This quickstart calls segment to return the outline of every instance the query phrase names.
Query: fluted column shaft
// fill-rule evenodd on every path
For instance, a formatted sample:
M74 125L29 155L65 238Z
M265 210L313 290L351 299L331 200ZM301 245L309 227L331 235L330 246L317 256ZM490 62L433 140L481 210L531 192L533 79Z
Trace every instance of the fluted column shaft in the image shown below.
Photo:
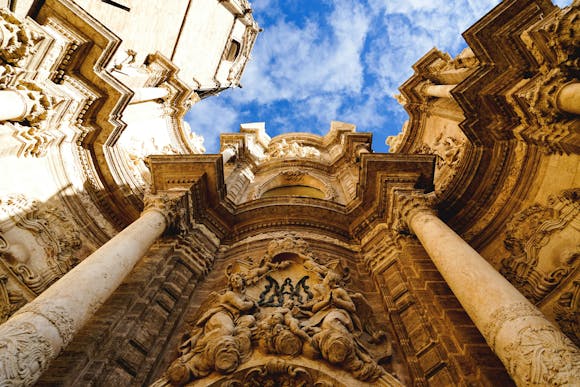
M34 300L20 310L0 327L0 385L31 385L37 380L49 364L72 339L74 335L95 313L98 309L117 288L149 248L162 234L167 226L167 218L161 210L151 209L144 212L142 216L97 250L51 286Z
M508 372L519 386L537 385L571 385L580 384L580 350L530 302L482 257L430 210L422 206L417 206L405 212L404 217L410 229L417 237L454 294L493 350L504 364Z

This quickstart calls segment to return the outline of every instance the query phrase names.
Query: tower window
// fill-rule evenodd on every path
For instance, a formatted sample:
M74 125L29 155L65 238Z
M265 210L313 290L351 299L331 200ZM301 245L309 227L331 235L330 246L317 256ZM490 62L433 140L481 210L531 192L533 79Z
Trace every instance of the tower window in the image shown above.
M226 60L231 62L235 61L239 54L241 48L241 44L237 41L235 40L231 40L229 48L226 56Z

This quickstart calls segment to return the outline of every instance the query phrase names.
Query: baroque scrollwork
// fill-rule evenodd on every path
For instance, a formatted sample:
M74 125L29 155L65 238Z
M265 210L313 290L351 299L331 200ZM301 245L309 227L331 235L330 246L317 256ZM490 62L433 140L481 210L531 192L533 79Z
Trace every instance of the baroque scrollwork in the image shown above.
M337 380L331 380L320 375L314 370L294 365L281 361L271 361L261 366L252 368L242 373L242 375L235 376L228 380L222 382L219 386L227 387L256 386L254 387L271 385L278 386L307 386L328 387L340 385Z
M570 340L551 325L528 326L520 330L517 334L517 338L503 349L508 370L511 375L516 375L521 379L515 381L520 385L551 385L555 386L576 385L580 380L580 353Z
M555 288L577 267L580 254L580 246L578 240L580 229L580 206L578 199L580 193L579 189L565 190L559 195L550 197L546 206L538 204L533 205L516 214L508 223L504 245L510 255L501 260L502 265L500 272L529 299L533 302L539 302ZM557 239L558 243L550 243L551 239Z
M0 212L4 214L5 220L0 223L0 264L12 282L12 289L7 289L9 304L3 304L4 309L13 311L15 305L20 305L25 301L13 288L19 288L23 291L37 295L65 274L80 261L77 255L82 246L81 236L75 224L71 222L68 215L61 209L29 200L22 195L12 195L0 199Z
M48 359L53 358L53 351L52 347L46 338L39 334L35 326L30 323L17 321L11 324L3 324L0 328L0 351L1 355L0 360L0 379L7 385L32 385L38 378L48 365Z
M554 312L556 320L562 330L576 345L580 346L580 281L574 281L572 290L564 293L558 300L558 301L554 308Z
M191 331L187 333L181 346L179 358L172 363L165 375L167 383L182 385L205 377L213 373L226 375L235 373L241 365L253 357L254 352L272 356L287 356L325 362L328 367L339 367L361 381L372 382L386 374L379 363L390 358L391 350L387 335L380 328L370 306L362 294L350 290L345 286L351 274L336 260L323 264L313 257L305 241L291 235L271 242L265 255L257 262L249 260L239 261L227 267L228 288L220 293L214 293L199 310Z

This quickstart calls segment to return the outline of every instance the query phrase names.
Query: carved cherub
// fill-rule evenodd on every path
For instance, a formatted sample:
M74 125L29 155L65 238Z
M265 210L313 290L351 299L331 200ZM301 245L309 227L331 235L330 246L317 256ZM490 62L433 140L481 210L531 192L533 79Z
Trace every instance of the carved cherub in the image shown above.
M334 364L340 364L355 375L358 379L371 381L380 376L383 371L358 339L362 332L362 325L357 314L357 307L348 291L342 287L342 276L330 270L321 283L313 287L315 296L312 301L305 306L311 308L313 316L303 323L304 329L312 335L312 342L323 358ZM360 294L352 294L356 298Z
M292 300L287 300L282 307L278 307L260 321L258 325L260 329L260 339L263 345L268 352L294 356L299 355L302 351L303 343L310 343L312 339L303 329L300 321L295 316L295 311L298 309Z
M234 372L241 362L248 357L251 351L251 341L252 331L255 326L255 317L249 313L255 308L256 303L245 295L245 279L240 273L228 274L229 289L222 294L214 294L212 305L197 321L193 330L180 347L180 356L169 368L167 374L168 378L173 384L182 385L191 380L205 376L215 370L224 374Z

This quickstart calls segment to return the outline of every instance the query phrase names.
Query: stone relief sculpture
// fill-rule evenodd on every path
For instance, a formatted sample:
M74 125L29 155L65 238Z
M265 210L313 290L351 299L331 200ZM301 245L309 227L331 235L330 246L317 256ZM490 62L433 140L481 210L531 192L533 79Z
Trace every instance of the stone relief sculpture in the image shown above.
M212 307L200 316L197 322L196 327L180 347L180 356L171 366L168 371L168 379L175 384L183 384L191 380L203 377L214 371L225 374L233 372L249 355L251 351L251 339L252 331L255 327L255 317L249 312L256 307L255 302L248 299L245 294L245 278L238 273L229 275L229 289L223 293L214 298Z
M576 189L570 189L549 198L547 206L536 204L531 206L516 214L508 223L504 245L510 255L501 260L502 265L500 272L529 299L533 302L539 302L564 280L578 265L580 253L580 247L578 243L580 232L580 206L578 202L580 191Z
M293 141L287 142L286 139L282 139L280 142L276 142L268 151L267 155L267 159L286 158L315 158L320 157L320 151L314 147L310 146L306 146L301 144L297 141Z
M1 307L6 313L1 314L4 320L27 300L22 294L28 294L32 297L39 294L78 263L77 255L82 245L80 234L68 217L62 210L48 206L41 207L36 201L31 201L22 195L11 195L0 199L0 212L5 220L0 223L0 270L4 271L6 278L5 284L7 297L0 297L2 303Z
M571 292L570 290L562 294L554 308L554 312L556 320L562 330L576 345L580 346L580 281L573 281Z
M451 136L444 136L441 132L431 145L424 144L415 152L421 154L430 154L436 156L435 184L438 192L444 191L458 172L458 168L461 160L465 152L466 144L465 140Z
M185 337L179 349L179 358L172 363L163 379L158 380L154 385L183 385L211 375L226 375L238 372L245 362L254 364L262 356L283 356L287 359L305 359L309 361L324 362L327 367L335 367L348 373L360 381L373 382L387 374L379 363L388 359L392 351L385 332L379 329L370 306L362 294L348 290L345 286L349 276L348 270L341 270L339 261L335 260L325 265L319 262L308 252L306 242L291 235L271 243L266 254L259 262L239 261L227 267L228 289L220 293L214 293L198 311L193 328ZM298 250L303 253L291 252Z

